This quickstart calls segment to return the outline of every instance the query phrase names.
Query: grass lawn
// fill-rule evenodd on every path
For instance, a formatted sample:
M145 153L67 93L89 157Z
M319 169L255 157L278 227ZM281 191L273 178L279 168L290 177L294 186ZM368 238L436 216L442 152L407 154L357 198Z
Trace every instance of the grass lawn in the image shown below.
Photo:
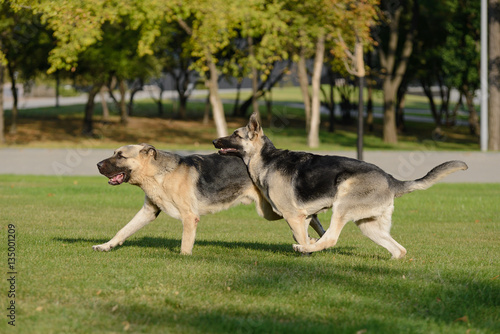
M2 295L7 295L7 226L14 223L16 238L16 333L390 333L500 333L500 301L499 184L439 184L426 191L413 193L397 199L392 234L409 252L404 260L390 260L390 254L363 236L352 222L346 226L336 247L307 257L293 252L291 232L284 221L268 222L258 217L253 206L241 206L201 219L192 256L180 256L181 223L162 214L155 221L132 237L122 246L108 253L93 252L90 246L108 241L141 208L143 195L140 189L129 185L109 187L104 177L48 177L0 175L0 219L4 246ZM329 214L320 214L324 227L329 225ZM0 328L6 333L8 319L4 315ZM2 297L2 308L5 315L8 299Z

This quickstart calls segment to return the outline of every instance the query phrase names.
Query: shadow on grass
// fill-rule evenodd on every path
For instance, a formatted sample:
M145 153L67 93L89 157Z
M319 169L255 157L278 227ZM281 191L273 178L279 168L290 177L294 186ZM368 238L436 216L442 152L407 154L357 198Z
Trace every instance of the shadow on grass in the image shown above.
M228 299L224 297L216 298L213 303L202 302L196 292L199 288L193 287L193 292L174 293L168 289L162 290L160 299L150 297L152 305L142 302L127 302L111 297L91 306L108 315L111 320L104 325L107 331L116 331L126 320L132 330L139 332L152 329L163 330L175 328L177 332L230 333L353 333L365 330L370 333L412 333L435 332L463 333L470 329L474 332L494 333L500 330L498 310L500 306L500 289L497 281L470 273L464 268L449 268L438 266L416 266L405 262L379 261L355 261L360 256L354 247L333 248L331 252L352 256L352 260L334 261L329 257L289 260L292 256L299 257L287 243L268 244L257 242L197 240L195 247L200 246L234 249L245 249L280 253L280 256L267 257L254 265L254 257L243 257L237 252L224 258L224 266L237 269L229 277L233 283L231 291L217 292L217 286L208 285L217 293L230 293L235 296ZM177 254L180 247L180 239L153 237L141 237L127 241L124 246L167 249ZM87 245L100 244L108 240L99 238L59 238L52 239L62 243ZM202 263L215 268L221 264L221 257L204 256L189 258L189 264ZM228 279L227 273L219 274L215 271L209 274L214 282L221 282ZM168 259L174 265L185 264L186 257L173 256ZM138 285L145 284L138 276ZM201 273L198 279L204 280Z
M361 328L357 323L356 319L342 320L343 323L338 323L338 319L329 321L324 319L319 320L300 315L282 314L277 310L271 311L241 310L213 309L199 308L177 302L174 298L166 298L164 306L159 308L151 307L144 304L119 305L116 312L109 316L123 319L127 319L130 323L132 329L142 333L141 327L147 328L152 324L158 329L176 328L176 332L189 333L285 333L289 334L320 333L364 333L364 329L369 328L378 333L394 333L398 331L391 322L384 322L374 319L370 320ZM110 304L101 306L104 312L114 307Z
M498 289L489 281L476 281L450 276L439 279L443 282L427 282L416 289L414 283L400 278L408 271L403 268L392 268L359 264L350 264L323 266L315 262L270 260L259 262L259 266L252 266L252 270L245 270L233 278L234 288L224 293L234 295L234 301L207 303L200 302L196 294L165 291L156 306L140 303L118 304L114 301L103 301L98 307L118 324L126 318L134 330L141 331L141 326L146 328L152 324L158 329L176 328L179 332L228 333L348 333L364 332L373 333L413 333L436 332L463 333L471 329L492 333L499 328L495 311L498 307ZM227 258L227 266L237 265L245 268L240 257ZM256 296L247 304L240 301L247 296ZM199 261L212 261L205 257ZM220 260L214 259L214 266Z
M273 253L290 254L300 254L293 250L292 243L288 244L276 244L253 242L229 241L224 241L204 240L195 240L195 248L198 246L202 247L205 246L232 249L245 249L265 251ZM122 246L117 246L114 250L124 247L161 248L174 252L180 252L181 239L172 239L156 237L142 237L125 241ZM74 238L54 238L54 241L71 244L76 244L78 243L94 245L102 244L110 240L108 239ZM354 255L353 251L356 247L336 247L331 249L332 252L336 254L349 256Z

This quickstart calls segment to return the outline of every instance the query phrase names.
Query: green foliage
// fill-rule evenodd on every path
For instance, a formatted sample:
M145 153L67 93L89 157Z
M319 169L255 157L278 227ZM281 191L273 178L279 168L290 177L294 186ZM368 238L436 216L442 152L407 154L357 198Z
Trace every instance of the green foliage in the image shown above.
M15 71L21 78L26 80L34 77L35 75L48 69L47 53L51 50L53 42L50 32L41 24L39 15L35 15L30 11L25 9L13 10L8 2L2 2L0 5L0 32L1 46L0 53L5 62L9 62L9 67Z
M253 57L246 56L238 58L244 68L255 66L260 67L264 76L269 74L272 63L278 60L288 59L292 50L297 48L314 49L315 37L324 26L331 39L335 39L341 29L346 41L353 40L352 28L356 25L357 34L366 35L373 18L374 1L327 1L321 0L308 2L283 0L270 1L260 0L241 0L228 2L223 0L208 0L192 2L159 1L120 2L103 0L79 1L42 1L20 0L8 3L15 8L30 8L36 13L40 13L43 21L54 33L57 44L50 54L51 71L61 68L69 70L78 64L80 54L93 45L102 42L105 38L105 26L110 24L136 31L138 35L136 47L138 56L153 55L155 40L161 38L165 23L169 25L178 25L178 21L186 23L192 40L191 56L197 59L194 67L203 74L207 70L206 57L210 54L217 63L217 56L239 37L244 38L251 37L256 40L256 51ZM228 62L228 69L236 64Z
M205 216L200 220L193 256L179 256L181 223L162 214L153 222L110 253L93 252L90 246L106 241L133 216L142 205L143 192L135 186L109 187L104 177L63 177L9 176L1 175L0 180L0 221L3 228L10 224L16 225L18 280L16 302L19 306L16 330L20 333L55 333L127 332L140 333L357 333L494 333L500 330L498 259L499 255L497 202L500 186L493 184L441 184L423 192L417 192L397 199L392 235L410 251L405 259L394 262L386 251L369 240L351 223L344 228L337 247L308 256L300 256L292 250L293 239L285 221L268 222L257 216L253 206L241 206L213 215ZM324 225L328 225L329 213L319 216Z
M130 23L127 16L119 23L112 24L107 22L101 27L102 33L101 39L87 48L78 55L78 67L74 69L81 79L89 83L100 82L101 84L108 82L113 75L119 78L138 78L147 79L160 71L157 59L149 55L140 56L138 53L138 45L140 38L140 33L136 30L130 29Z
M480 52L479 44L480 38L480 2L476 1L460 0L449 0L447 3L451 11L451 17L446 26L447 34L445 46L442 50L442 54L446 81L452 86L462 90L466 87L466 90L473 91L479 88L479 74Z

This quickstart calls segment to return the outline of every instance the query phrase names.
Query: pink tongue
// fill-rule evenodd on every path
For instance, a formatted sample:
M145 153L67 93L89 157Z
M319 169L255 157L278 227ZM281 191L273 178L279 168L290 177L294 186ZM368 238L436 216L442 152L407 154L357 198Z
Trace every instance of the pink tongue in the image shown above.
M117 185L122 183L124 179L124 174L122 174L120 173L109 180L109 183L112 185Z

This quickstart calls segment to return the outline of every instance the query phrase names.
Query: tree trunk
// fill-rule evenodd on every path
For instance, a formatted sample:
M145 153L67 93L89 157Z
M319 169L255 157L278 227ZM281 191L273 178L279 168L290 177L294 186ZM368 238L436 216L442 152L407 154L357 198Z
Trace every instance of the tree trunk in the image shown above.
M218 75L216 65L213 61L211 54L207 54L207 63L209 70L210 74L210 78L206 81L206 85L209 90L209 97L212 109L212 112L216 127L218 137L222 137L227 136L227 126L223 106L222 102L219 95L218 86Z
M364 79L364 75L358 77L359 83L359 87L358 112L358 116L357 139L357 160L363 160L363 155L364 131L363 127L364 123L363 124L364 116L363 99Z
M448 116L446 122L447 126L455 126L459 108L462 104L463 94L464 93L460 92L459 98L452 112L452 114Z
M368 96L367 99L367 116L366 121L367 127L369 132L373 132L374 128L373 104L373 89L371 77L371 73L367 81L367 92Z
M11 110L12 116L12 121L9 133L12 134L16 134L17 132L18 107L18 94L16 85L16 81L15 72L13 66L12 67L10 62L7 66L9 74L11 81L11 88L13 99L12 112Z
M312 80L312 92L311 115L311 119L310 130L308 136L308 146L312 148L318 148L320 143L319 137L320 119L320 94L321 76L322 72L324 55L325 47L325 37L323 32L321 32L318 37L316 45L316 53L314 62L314 66Z
M5 142L4 113L3 103L4 97L3 93L4 77L4 66L0 60L0 144L4 144L6 141ZM0 41L0 50L2 46L2 44L1 39Z
M441 118L438 114L436 105L434 101L433 95L431 89L431 85L421 80L421 85L427 98L428 98L431 111L433 117L437 128L441 127Z
M121 118L121 123L126 125L128 122L128 113L125 96L126 92L126 86L124 78L119 80L120 100L119 107Z
M328 78L329 76L329 101L330 99L329 108L329 127L328 131L330 132L334 132L335 128L335 109L334 88L335 82L333 72L330 68Z
M387 143L397 143L396 115L395 110L395 102L396 88L394 84L392 84L390 80L384 80L383 89L384 106L383 129L383 141Z
M404 115L405 101L407 87L405 86L400 85L399 90L398 88L397 99L396 118L396 122L397 128L400 133L405 131Z
M488 150L500 151L500 42L500 0L489 0L489 5L488 9L489 15L489 95L488 132L489 136L488 143Z
M267 116L268 123L271 123L272 119L272 89L268 90L266 94L264 95L266 104Z
M155 83L156 85L159 89L159 95L158 99L155 98L153 93L151 91L150 95L152 99L156 104L157 106L158 116L162 118L164 110L163 105L163 101L164 85L162 79L160 78L159 80L155 80Z
M234 101L233 112L233 116L237 116L238 114L240 97L242 82L243 82L243 78L238 78L237 81L235 103Z
M130 92L129 101L128 105L127 106L127 114L128 116L132 116L133 114L133 106L135 94L143 89L143 83L141 79L139 79L134 81L133 87Z
M311 113L311 98L309 92L309 82L307 73L306 60L303 52L301 52L299 60L297 64L298 68L298 75L299 83L303 99L304 105L305 114L306 122L306 131L308 132L310 131Z
M441 105L439 115L440 120L441 118L441 122L442 124L443 114L447 119L449 112L449 106L451 91L444 83L439 74L437 77L440 92L441 100Z
M99 95L101 100L102 110L102 121L104 122L108 122L109 118L109 108L108 108L105 96L106 87L104 84L99 91Z
M206 125L209 123L210 117L210 94L208 94L206 99L205 104L204 114L202 123L205 125Z
M179 98L179 111L178 111L180 120L181 119L185 119L186 117L187 107L187 103L188 97L184 95L180 95Z
M357 38L355 46L355 56L356 72L359 82L359 88L358 95L359 93L358 104L358 117L357 140L357 160L363 160L363 144L364 132L363 125L364 117L363 98L365 71L363 46L360 40Z
M473 135L479 135L480 131L478 115L473 102L473 93L471 92L466 88L465 87L464 91L467 107L469 111L469 120L468 118L469 123L470 133Z
M387 51L380 47L379 50L379 55L382 71L385 73L383 85L384 105L383 140L387 143L397 143L397 137L395 107L395 95L406 71L409 59L413 51L413 44L416 21L416 17L418 9L418 3L414 0L413 11L412 26L409 31L405 36L401 51L401 55L397 58L397 53L400 35L399 29L400 21L404 8L401 6L396 9L389 22L389 41Z
M98 93L102 84L94 84L88 94L88 98L85 107L84 123L83 126L82 134L86 136L92 136L93 134L93 123L94 103L95 97Z
M250 35L247 40L248 41L249 49L249 56L252 62L251 69L251 73L252 79L251 77L252 85L252 111L257 114L259 121L260 119L259 108L257 99L258 81L258 72L256 67L254 63L253 62L255 59L255 55L253 41L253 39Z
M162 117L164 112L163 103L163 95L164 91L162 88L159 93L159 97L157 101L157 104L158 114L161 118Z
M188 71L179 70L182 71L178 75L174 75L175 80L176 88L178 95L179 101L178 112L177 114L179 119L186 119L186 106L188 97L187 94L187 88L189 84L188 75Z
M270 74L265 81L261 82L259 85L256 96L258 98L262 97L265 93L266 92L265 88L267 85L267 91L271 90L283 77L288 71L288 66L287 66L276 76L272 78ZM249 107L252 103L252 96L250 96L246 101L242 103L238 114L241 116L246 116L246 113Z
M369 69L368 75L366 79L367 91L367 105L366 109L367 111L366 124L369 132L373 132L374 128L373 109L373 90L372 59L372 55L371 51L368 51L367 58L367 65Z
M60 72L58 69L55 73L56 81L56 102L55 107L58 108L59 108L60 104Z

